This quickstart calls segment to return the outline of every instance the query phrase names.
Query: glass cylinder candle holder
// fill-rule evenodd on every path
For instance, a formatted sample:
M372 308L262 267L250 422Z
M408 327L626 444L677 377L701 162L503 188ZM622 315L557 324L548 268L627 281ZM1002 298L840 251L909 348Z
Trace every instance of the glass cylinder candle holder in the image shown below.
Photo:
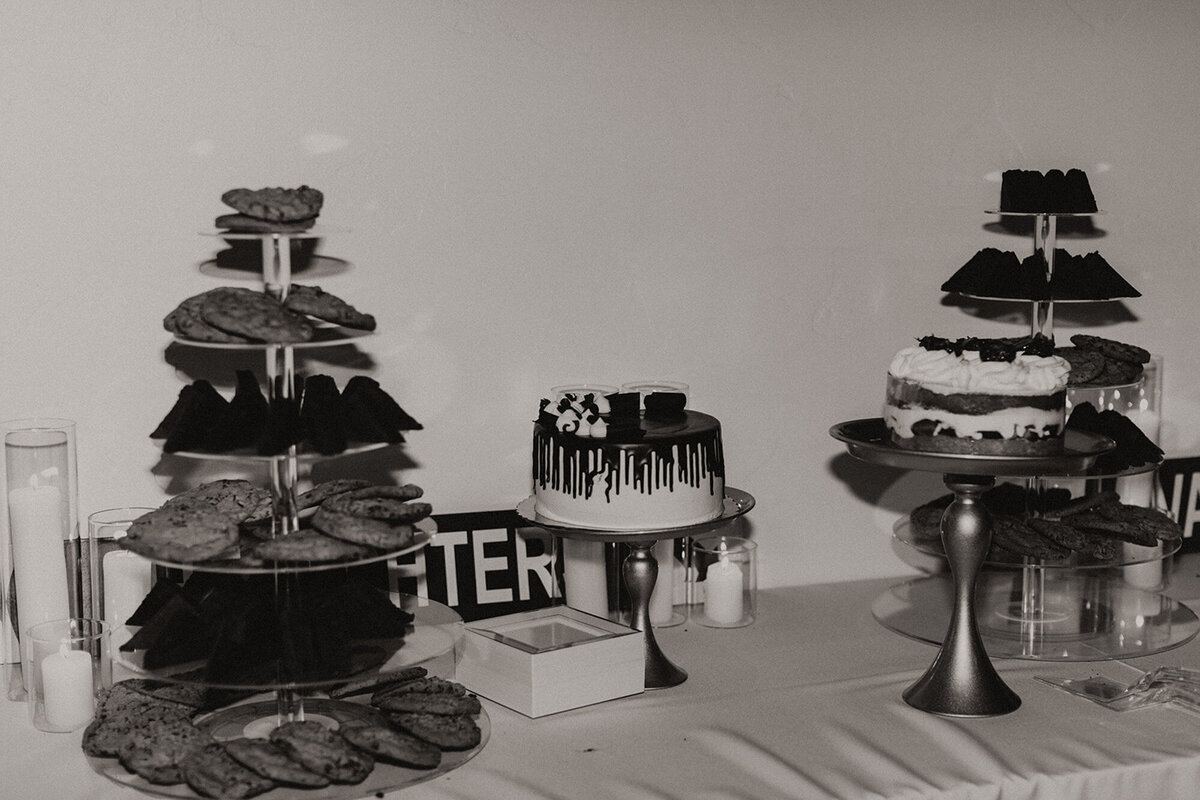
M556 402L568 395L572 395L577 399L581 399L588 394L592 394L598 397L605 396L617 392L618 388L612 385L595 383L580 383L578 384L568 384L552 387L551 394Z
M111 685L107 633L102 621L86 618L70 618L43 622L25 629L22 637L23 651L23 671L27 687L27 705L30 721L38 730L63 733L81 729L95 717L97 692Z
M693 547L692 584L690 617L692 621L707 627L724 628L742 627L752 624L755 618L757 586L756 543L748 539L722 534L712 534L694 539Z
M1161 428L1162 371L1163 365L1162 356L1154 355L1137 378L1126 383L1091 386L1072 386L1067 389L1066 408L1068 417L1076 406L1089 402L1099 412L1111 410L1130 418L1146 436L1155 442L1159 441Z
M85 605L91 618L103 621L108 633L112 654L117 655L120 646L133 635L125 623L135 612L152 588L155 577L155 566L147 559L121 547L120 542L135 519L154 509L143 507L123 507L99 511L89 514L83 562ZM114 664L113 671L122 670L120 678L129 677L119 664Z
M1160 355L1152 355L1137 378L1127 383L1096 386L1074 386L1067 389L1067 415L1077 406L1088 402L1099 412L1114 411L1128 418L1154 443L1161 442L1163 360ZM1071 488L1075 494L1088 495L1106 489L1115 490L1124 504L1162 510L1156 469L1121 475L1099 488L1081 478L1074 481L1059 479L1052 482ZM1169 570L1164 570L1162 561L1142 559L1142 549L1135 545L1124 545L1123 560L1143 562L1124 568L1123 574L1126 581L1140 588L1156 591L1166 588Z
M90 616L105 622L111 632L124 624L141 603L152 587L154 576L154 565L143 557L121 547L120 542L132 522L153 509L145 507L122 507L93 512L88 518L86 555L84 559L85 593Z
M5 664L18 664L21 660L17 642L22 631L42 621L84 616L77 501L75 423L60 419L23 419L0 424L4 445L3 479L0 483L0 525L4 526L0 544L2 555ZM18 700L25 690L16 675L9 675L8 695Z

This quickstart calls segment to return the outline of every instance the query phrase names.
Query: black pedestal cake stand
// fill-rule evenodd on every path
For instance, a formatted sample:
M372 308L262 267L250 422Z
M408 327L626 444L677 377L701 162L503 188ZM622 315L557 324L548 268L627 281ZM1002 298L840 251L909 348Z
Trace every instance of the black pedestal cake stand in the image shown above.
M649 612L651 596L658 574L658 564L653 552L653 545L660 540L694 536L719 528L746 513L755 505L754 497L740 490L726 486L722 513L714 519L691 525L671 528L636 531L614 531L571 526L538 515L535 510L535 498L531 496L517 505L517 513L531 524L559 537L588 541L628 543L630 551L622 566L622 576L630 596L633 627L643 632L645 639L645 689L667 688L678 685L687 679L686 671L672 663L661 650L654 635Z
M979 498L1000 475L1029 478L1080 473L1116 444L1105 437L1079 431L1067 430L1062 453L1050 456L986 456L922 452L903 449L893 444L883 419L875 418L840 423L829 430L833 437L846 444L849 454L869 463L897 468L941 473L954 498L941 519L941 536L954 583L954 604L949 626L937 657L922 677L904 691L903 698L909 705L927 712L949 716L986 717L1008 713L1020 707L1020 698L1003 682L992 665L983 646L976 617L975 602L976 581L991 541L991 516Z

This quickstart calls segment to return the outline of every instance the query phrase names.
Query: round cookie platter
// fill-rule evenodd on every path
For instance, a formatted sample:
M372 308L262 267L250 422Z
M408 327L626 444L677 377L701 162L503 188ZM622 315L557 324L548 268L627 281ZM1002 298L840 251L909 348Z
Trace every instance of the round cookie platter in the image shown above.
M137 679L214 690L238 690L243 700L196 718L195 724L211 731L219 739L265 735L282 722L315 719L334 729L343 724L357 724L379 714L358 698L331 699L325 692L344 681L421 666L432 675L453 673L462 627L462 617L445 605L400 594L397 607L387 612L388 561L426 547L437 530L432 517L413 521L411 536L400 546L359 547L353 557L329 561L265 561L257 557L191 561L145 555L163 575L184 576L175 596L164 603L195 603L196 613L210 614L212 593L188 600L188 581L213 582L220 588L243 585L275 587L264 618L286 638L293 629L285 620L308 615L324 585L369 583L385 605L381 616L391 628L379 632L377 641L346 637L336 621L325 626L329 643L348 642L353 652L332 657L312 652L313 642L264 639L267 663L272 663L271 646L282 647L274 661L282 665L298 658L312 668L307 671L225 676L213 672L213 655L189 659L186 651L171 662L146 664L147 651L120 651L116 644L144 630L140 625L125 626L114 639L114 668ZM301 511L297 499L302 465L390 446L396 442L351 443L342 453L320 454L292 445L279 454L175 452L185 458L266 465L271 512L265 529L271 539L307 534L319 507ZM278 787L258 796L274 800L289 798L353 798L386 792L441 775L468 761L486 745L491 732L486 710L475 715L482 739L473 747L447 750L438 767L418 770L379 760L366 780L311 789ZM292 399L296 384L295 349L340 346L371 333L318 322L308 342L205 342L174 335L175 344L220 350L262 350L265 360L268 400ZM323 237L331 228L314 226L294 231L217 231L222 238L262 240L262 291L282 303L291 285L291 240ZM148 794L169 797L199 797L185 782L159 786L125 769L118 760L88 756L92 768L113 781ZM237 663L237 651L225 648L223 661ZM337 672L324 675L321 665L338 662ZM304 622L293 630L318 630L317 622ZM372 615L362 625L375 624Z

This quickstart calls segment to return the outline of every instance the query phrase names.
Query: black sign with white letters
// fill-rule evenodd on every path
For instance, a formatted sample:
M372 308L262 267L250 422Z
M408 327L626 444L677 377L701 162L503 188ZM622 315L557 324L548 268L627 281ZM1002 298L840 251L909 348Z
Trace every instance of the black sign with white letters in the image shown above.
M1200 551L1200 536L1197 529L1200 524L1200 457L1189 457L1178 459L1167 459L1160 465L1158 473L1159 493L1159 506L1173 517L1183 529L1183 544L1180 552Z
M467 621L494 617L554 605L563 594L556 577L563 574L555 562L559 558L551 536L540 528L525 527L526 523L515 511L487 511L434 515L439 530L429 545L421 550L398 558L391 570L391 590L428 598L452 607Z

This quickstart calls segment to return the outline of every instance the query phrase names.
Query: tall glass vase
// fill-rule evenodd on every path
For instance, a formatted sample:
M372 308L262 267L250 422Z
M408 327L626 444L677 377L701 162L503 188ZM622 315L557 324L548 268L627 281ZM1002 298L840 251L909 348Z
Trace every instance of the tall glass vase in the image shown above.
M78 515L75 424L67 419L35 418L0 423L4 447L3 472L0 495L0 566L3 615L3 629L0 644L9 699L22 699L25 687L20 678L20 639L31 626L45 621L83 616Z

